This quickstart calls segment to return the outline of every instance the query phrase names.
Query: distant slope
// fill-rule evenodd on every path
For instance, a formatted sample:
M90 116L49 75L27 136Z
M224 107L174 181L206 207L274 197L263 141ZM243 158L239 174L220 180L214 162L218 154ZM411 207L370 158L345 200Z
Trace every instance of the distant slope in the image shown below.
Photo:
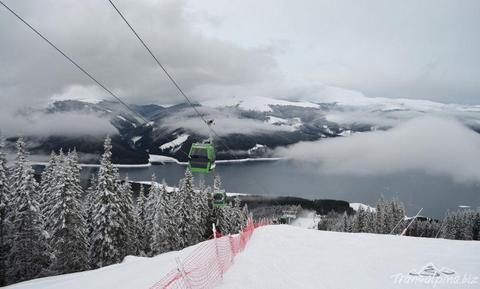
M465 276L480 276L480 259L477 254L480 250L480 242L434 239L368 234L338 233L304 229L285 225L275 225L260 228L255 231L245 250L237 256L232 266L224 276L224 280L215 288L230 289L260 288L269 289L295 288L338 289L352 288L361 289L412 288L433 288L432 285L418 284L395 284L393 275L400 274L407 276L411 272L417 272L430 264L436 266L438 270L453 274L461 279ZM190 247L180 252L171 252L152 258L131 258L125 263L106 267L96 270L54 277L49 277L25 282L5 288L26 289L56 289L61 288L78 289L82 288L97 289L133 289L148 288L175 266L174 258L178 255L183 258L195 247ZM437 284L435 288L478 288L480 280L475 284ZM432 271L427 269L425 275Z

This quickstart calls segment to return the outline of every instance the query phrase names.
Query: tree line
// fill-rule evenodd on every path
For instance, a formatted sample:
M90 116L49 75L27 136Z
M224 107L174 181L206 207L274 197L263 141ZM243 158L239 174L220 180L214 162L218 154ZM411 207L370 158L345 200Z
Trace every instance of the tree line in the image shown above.
M21 138L16 142L17 154L13 166L9 169L3 147L0 145L0 286L34 278L74 272L97 268L121 262L126 255L151 256L173 250L178 250L205 240L212 234L211 224L215 221L224 234L238 232L246 223L249 209L240 207L239 199L221 208L212 208L210 195L213 190L219 190L221 186L220 178L216 176L213 188L202 185L196 189L191 172L187 169L177 188L171 188L166 185L157 183L154 175L150 187L141 185L138 197L134 200L131 184L127 178L121 181L119 173L111 161L112 147L110 138L106 138L98 172L91 180L87 188L82 187L80 181L81 169L76 151L52 153L49 161L41 175L40 182L36 181L32 167L29 161L25 143Z
M395 234L403 234L409 236L452 239L459 240L480 240L480 210L463 209L452 212L448 212L443 220L420 217L414 220L406 217L403 203L396 199L389 201L385 201L382 197L377 203L374 209L360 207L355 214L349 214L345 213L341 214L332 211L321 219L318 225L319 230L360 233Z

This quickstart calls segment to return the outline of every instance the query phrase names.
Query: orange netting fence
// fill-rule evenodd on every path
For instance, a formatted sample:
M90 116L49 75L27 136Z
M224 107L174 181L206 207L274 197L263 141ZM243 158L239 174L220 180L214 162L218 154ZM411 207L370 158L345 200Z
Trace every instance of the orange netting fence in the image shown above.
M250 218L247 225L239 234L233 235L229 235L209 240L202 243L188 256L183 261L177 260L177 267L169 272L160 280L150 287L150 289L165 289L170 288L189 289L212 288L216 283L222 279L223 275L226 271L230 267L235 256L244 249L252 234L255 228L270 224L268 220L262 220L258 222L254 222Z

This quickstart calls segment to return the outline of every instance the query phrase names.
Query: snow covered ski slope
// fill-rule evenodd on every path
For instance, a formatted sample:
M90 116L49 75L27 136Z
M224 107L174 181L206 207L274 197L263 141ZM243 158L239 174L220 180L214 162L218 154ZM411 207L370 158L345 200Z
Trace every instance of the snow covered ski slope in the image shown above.
M286 288L350 289L429 288L480 288L480 242L406 237L386 235L341 233L311 230L285 225L274 225L256 229L245 250L237 256L232 265L216 288L222 289L269 288L281 289ZM86 272L39 279L21 283L7 288L24 289L55 289L66 288L105 289L148 288L170 270L175 267L175 256L186 257L194 247L190 247L180 252L171 252L152 258L130 258L124 263Z
M446 272L455 271L455 276L476 279L467 284L437 284L435 288L480 288L480 243L473 241L458 241L371 234L326 232L326 231L311 230L285 225L258 228L253 235L245 251L235 259L235 263L225 275L223 282L218 288L227 289L253 288L276 289L285 288L348 289L352 288L359 289L420 288L434 288L430 284L408 282L404 279L413 276L408 273L418 273L428 266L433 265ZM434 278L418 278L416 279L439 281L441 276Z

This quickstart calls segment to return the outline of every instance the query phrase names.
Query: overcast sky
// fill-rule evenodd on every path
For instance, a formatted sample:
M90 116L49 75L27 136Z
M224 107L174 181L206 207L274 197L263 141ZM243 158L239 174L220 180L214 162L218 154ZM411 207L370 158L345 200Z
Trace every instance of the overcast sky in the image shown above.
M195 100L216 97L255 95L309 99L309 93L322 85L341 87L362 92L368 96L420 98L457 103L480 103L480 1L409 0L405 1L329 1L307 0L292 1L216 0L189 1L167 0L116 0L118 6L178 81ZM183 101L106 1L93 0L73 1L4 0L6 4L24 17L99 79L129 102L167 104L177 103ZM0 6L0 100L4 109L44 105L54 96L63 95L75 88L76 95L109 97L92 88L92 82L81 74L4 9Z

